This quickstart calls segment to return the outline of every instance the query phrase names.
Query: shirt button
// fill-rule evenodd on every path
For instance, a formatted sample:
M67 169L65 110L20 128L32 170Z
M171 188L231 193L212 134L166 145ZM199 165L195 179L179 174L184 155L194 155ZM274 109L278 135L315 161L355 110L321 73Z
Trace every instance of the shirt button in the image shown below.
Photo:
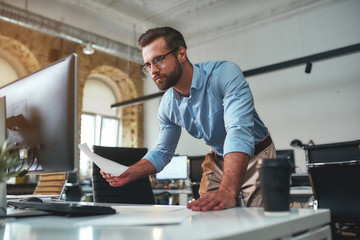
M189 100L188 103L191 103L191 100Z

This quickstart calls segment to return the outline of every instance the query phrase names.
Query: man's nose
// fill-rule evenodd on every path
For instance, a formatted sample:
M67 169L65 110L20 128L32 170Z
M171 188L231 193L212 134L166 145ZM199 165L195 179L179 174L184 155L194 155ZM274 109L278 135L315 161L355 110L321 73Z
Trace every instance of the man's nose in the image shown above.
M159 72L160 68L157 68L159 67L155 64L151 64L150 72L153 76L155 72L156 73Z

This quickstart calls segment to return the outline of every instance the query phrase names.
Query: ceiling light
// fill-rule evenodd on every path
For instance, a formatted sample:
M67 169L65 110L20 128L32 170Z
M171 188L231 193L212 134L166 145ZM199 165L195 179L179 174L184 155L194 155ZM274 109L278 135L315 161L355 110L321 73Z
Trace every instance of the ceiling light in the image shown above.
M83 49L83 53L87 55L90 55L94 53L95 51L92 45L92 43L87 43L85 47Z

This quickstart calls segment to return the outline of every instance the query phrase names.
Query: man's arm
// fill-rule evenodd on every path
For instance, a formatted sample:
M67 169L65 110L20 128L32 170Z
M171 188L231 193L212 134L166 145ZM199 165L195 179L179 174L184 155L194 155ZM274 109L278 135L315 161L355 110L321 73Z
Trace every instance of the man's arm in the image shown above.
M208 192L195 202L188 204L188 207L196 211L220 210L236 206L236 201L243 183L249 160L249 156L251 156L253 151L254 135L254 108L252 95L249 86L244 77L239 67L233 63L227 62L222 65L220 70L221 80L216 81L212 89L216 96L221 98L224 109L224 122L226 130L226 136L223 148L223 152L225 153L223 174L220 186L217 192Z
M119 187L137 179L148 176L152 174L156 173L156 169L152 163L151 163L146 159L142 159L136 163L132 165L123 173L119 176L113 177L109 174L105 173L101 170L100 172L102 175L111 186L115 187Z
M108 181L111 186L115 187L119 187L124 185L130 182L143 177L148 176L162 170L166 164L170 161L175 151L181 132L181 128L170 121L166 117L161 110L163 107L159 111L159 115L160 131L157 144L154 149L146 154L143 159L132 165L122 174L120 176L114 177L101 171L100 172L104 178Z
M217 192L208 192L199 199L195 201L188 204L187 207L195 211L199 211L222 210L228 208L236 207L236 201L240 192L241 185L242 185L249 160L249 156L246 154L238 152L233 152L225 155L224 160L224 168L222 180L219 188Z

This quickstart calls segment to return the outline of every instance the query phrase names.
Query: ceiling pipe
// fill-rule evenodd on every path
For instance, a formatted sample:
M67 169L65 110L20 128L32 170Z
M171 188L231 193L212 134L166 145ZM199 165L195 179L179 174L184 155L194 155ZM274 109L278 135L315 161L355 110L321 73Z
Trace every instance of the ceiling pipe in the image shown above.
M38 15L2 2L0 2L0 19L9 22L16 24L50 35L63 38L75 42L85 45L88 43L92 44L93 48L107 53L113 55L121 57L138 63L142 63L142 59L141 50L96 34L88 32L72 26Z

